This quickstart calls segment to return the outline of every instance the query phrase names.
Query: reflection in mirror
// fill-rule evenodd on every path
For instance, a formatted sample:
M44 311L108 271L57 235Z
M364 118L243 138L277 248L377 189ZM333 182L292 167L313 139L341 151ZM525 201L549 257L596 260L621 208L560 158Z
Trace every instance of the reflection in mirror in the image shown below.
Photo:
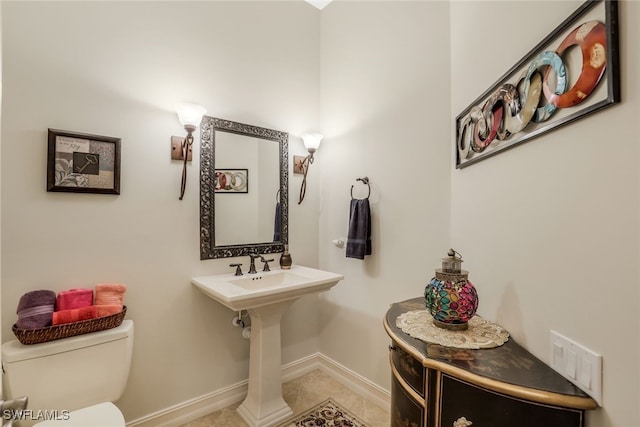
M274 216L280 184L279 175L279 142L243 135L215 130L215 166L216 170L215 213L215 246L254 243L274 242Z
M288 148L288 133L205 116L201 125L200 210L201 259L219 258L245 255L251 252L262 253L281 252L288 241L288 174L287 170Z

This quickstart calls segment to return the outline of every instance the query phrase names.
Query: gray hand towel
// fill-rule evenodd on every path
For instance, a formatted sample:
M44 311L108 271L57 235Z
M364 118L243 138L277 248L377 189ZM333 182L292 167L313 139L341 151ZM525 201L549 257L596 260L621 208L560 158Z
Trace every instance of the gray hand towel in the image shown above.
M371 221L369 199L351 199L348 236L346 250L346 257L360 259L364 259L365 255L371 255Z

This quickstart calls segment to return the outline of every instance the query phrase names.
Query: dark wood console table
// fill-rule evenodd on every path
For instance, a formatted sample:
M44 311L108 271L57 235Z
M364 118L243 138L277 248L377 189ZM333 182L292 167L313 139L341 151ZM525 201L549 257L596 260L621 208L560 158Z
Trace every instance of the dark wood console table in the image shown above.
M390 361L392 372L391 427L542 427L580 427L584 425L585 410L594 409L598 406L593 399L515 342L512 337L503 345L494 349L471 350L451 348L425 342L411 337L396 326L396 318L407 311L424 309L424 298L416 298L391 305L384 319L384 327L392 341L390 347Z

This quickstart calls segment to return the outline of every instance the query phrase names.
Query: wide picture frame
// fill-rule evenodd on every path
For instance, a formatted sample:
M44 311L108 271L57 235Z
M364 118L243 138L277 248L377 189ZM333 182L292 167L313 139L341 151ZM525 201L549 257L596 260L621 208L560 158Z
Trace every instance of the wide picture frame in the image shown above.
M618 2L614 0L588 0L582 5L508 71L492 86L456 117L456 168L463 168L527 141L559 127L620 102L618 27Z
M96 135L53 129L48 129L47 192L63 192L109 194L120 194L120 138Z

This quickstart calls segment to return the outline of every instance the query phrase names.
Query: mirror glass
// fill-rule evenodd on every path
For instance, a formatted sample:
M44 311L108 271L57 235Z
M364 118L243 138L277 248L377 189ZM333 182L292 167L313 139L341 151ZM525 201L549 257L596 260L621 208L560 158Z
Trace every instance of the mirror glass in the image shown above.
M288 148L288 133L280 131L204 116L201 126L200 214L201 259L221 258L246 255L251 252L263 254L283 251L283 246L288 240L288 177L287 170Z

